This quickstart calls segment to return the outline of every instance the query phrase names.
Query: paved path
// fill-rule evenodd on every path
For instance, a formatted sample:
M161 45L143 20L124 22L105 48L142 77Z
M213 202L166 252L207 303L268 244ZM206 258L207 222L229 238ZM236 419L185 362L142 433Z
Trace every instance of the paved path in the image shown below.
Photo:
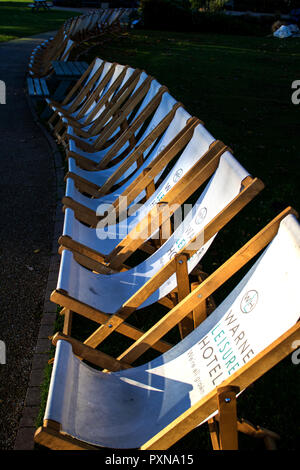
M7 93L6 105L0 105L0 267L0 339L6 343L6 365L0 365L0 449L13 449L19 420L21 416L42 312L49 267L54 224L53 219L56 203L54 164L49 145L41 131L34 122L25 95L25 75L30 52L40 40L52 34L48 33L31 38L21 39L0 44L0 79L6 83Z

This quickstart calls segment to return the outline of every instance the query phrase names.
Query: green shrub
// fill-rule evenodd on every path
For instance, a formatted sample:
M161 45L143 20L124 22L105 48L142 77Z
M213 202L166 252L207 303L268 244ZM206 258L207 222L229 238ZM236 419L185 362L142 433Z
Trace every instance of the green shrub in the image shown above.
M235 17L227 15L221 12L205 11L199 11L190 7L190 2L178 0L173 1L167 0L142 0L140 6L143 22L143 27L147 29L173 31L182 31L205 32L214 33L259 36L270 34L272 25L276 18L275 17L255 17L251 16L239 17Z
M260 17L247 16L242 18L226 15L222 13L199 12L193 16L193 23L194 21L193 29L194 31L203 32L226 34L254 36L263 36L271 33L271 27L276 17Z
M299 0L235 0L235 10L242 11L250 11L259 12L274 13L278 12L287 13L293 8L297 8L299 4Z
M192 11L188 0L141 0L140 5L140 10L142 14L144 28L155 29L170 30L183 31L188 30L192 22Z

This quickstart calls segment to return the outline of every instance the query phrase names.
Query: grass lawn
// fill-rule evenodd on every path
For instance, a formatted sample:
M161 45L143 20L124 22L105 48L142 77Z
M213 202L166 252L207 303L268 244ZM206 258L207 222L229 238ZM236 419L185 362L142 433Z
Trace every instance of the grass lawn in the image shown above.
M103 59L144 69L169 88L170 93L179 101L183 103L188 111L202 120L213 135L231 147L236 157L252 175L262 179L267 187L220 233L203 261L203 269L209 273L222 263L282 210L289 204L300 212L299 171L299 144L300 126L299 117L300 107L291 103L291 83L299 78L300 39L276 40L270 37L266 38L160 32L137 30L124 37L108 42L100 48L89 52L89 56L81 58L91 60L97 55ZM292 450L298 448L300 415L298 403L300 380L299 369L287 358L240 396L238 403L238 415L281 434L279 448ZM185 437L171 450L211 449L207 426L202 426ZM73 333L75 337L83 339L82 331L94 326L75 318ZM117 343L122 351L127 344L111 334L111 339L115 338L114 343L105 341L101 349L113 353ZM243 449L259 449L263 447L261 442L241 436L240 444ZM233 287L233 281L214 296L217 303ZM160 314L153 308L148 311L152 316ZM46 394L47 383L42 393ZM137 316L133 319L138 322Z
M52 9L48 11L41 9L37 12L32 12L30 8L26 5L32 2L27 0L11 1L6 1L0 0L0 42L7 41L18 38L35 35L42 32L53 31L59 28L64 21L69 18L78 15L78 12L74 11L56 11Z

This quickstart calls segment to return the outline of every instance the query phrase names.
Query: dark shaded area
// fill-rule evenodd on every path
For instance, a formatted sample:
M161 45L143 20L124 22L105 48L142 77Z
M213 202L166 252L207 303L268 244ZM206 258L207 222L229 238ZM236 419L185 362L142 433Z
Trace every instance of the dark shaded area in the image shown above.
M0 79L6 83L7 96L6 105L0 105L1 132L0 137L0 173L1 177L0 194L1 201L0 206L0 339L6 343L7 353L6 364L0 366L0 449L12 449L24 401L31 368L31 363L42 313L49 266L54 224L53 219L56 197L54 169L49 146L41 131L34 122L25 97L25 75L29 53L40 40L14 41L0 46Z

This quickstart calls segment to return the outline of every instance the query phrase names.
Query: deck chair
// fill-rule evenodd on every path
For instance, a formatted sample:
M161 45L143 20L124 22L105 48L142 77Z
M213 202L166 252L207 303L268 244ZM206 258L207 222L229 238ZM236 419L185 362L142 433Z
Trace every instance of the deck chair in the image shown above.
M120 9L112 9L106 17L107 18L102 18L94 23L94 27L89 27L87 31L85 31L85 35L83 40L87 41L94 40L98 41L103 38L103 36L114 33L114 32L121 31L120 25L119 24L119 20L123 14L124 9L118 8Z
M80 133L81 129L85 129L82 132L84 136L92 132L93 127L95 120L97 120L110 110L113 117L113 110L111 109L113 106L118 109L126 98L132 91L138 82L140 87L147 77L145 73L142 76L142 71L134 69L128 66L124 66L119 64L115 64L113 69L105 77L105 87L98 85L102 93L95 99L91 107L88 102L75 113L70 114L69 112L63 114L59 113L61 118L61 125L66 128L69 125L76 129ZM114 104L116 100L119 100L118 104ZM95 97L97 94L95 90ZM92 97L88 99L91 101ZM106 123L107 119L103 121Z
M142 72L139 78L136 90L113 116L105 111L95 118L95 124L98 128L101 122L101 129L95 137L92 137L93 133L89 131L86 135L91 135L86 141L78 137L78 133L81 133L80 129L68 126L67 130L68 146L67 156L73 156L81 167L88 170L103 169L117 161L115 157L122 153L123 158L133 149L136 144L136 136L160 104L163 94L168 91L166 87L161 84L151 77ZM93 128L93 123L89 128Z
M68 134L65 132L61 139L68 143L66 137L70 137L82 148L87 151L94 152L106 145L108 145L111 139L116 139L128 124L128 120L133 111L151 90L150 89L153 79L144 72L127 67L124 74L115 81L115 76L111 76L109 81L102 92L101 99L98 99L90 109L89 105L90 99L78 116L79 120L74 113L70 115L66 112L61 118L60 127L68 128ZM124 66L117 65L119 69Z
M48 125L53 129L53 125L52 124L59 115L57 114L59 110L62 114L67 112L70 113L74 112L77 108L87 97L91 92L96 82L102 73L104 66L104 61L99 58L95 58L80 78L75 84L69 92L61 103L60 103L49 98L46 101L48 105L52 110L53 112L51 116L48 121Z
M38 75L41 71L41 66L45 61L52 53L56 53L60 49L64 39L65 35L64 29L64 25L58 30L55 36L43 42L35 48L30 57L29 64L29 69L28 71L30 75Z
M143 172L157 155L158 149L163 150L176 135L184 129L192 120L195 121L183 108L169 93L165 92L151 120L145 130L140 130L141 136L135 135L136 143L133 149L130 150L125 159L126 145L118 152L115 159L121 160L111 167L103 170L88 171L83 169L78 166L76 160L72 157L68 157L68 164L69 170L65 179L70 177L74 179L75 184L79 191L98 199L107 193L111 193L114 186L119 188L114 194L113 201L118 197L117 194L122 195L123 191ZM130 145L129 141L126 146Z
M106 14L104 10L98 10L100 11L95 11L90 14L89 17L89 21L86 27L81 31L80 30L80 35L79 40L80 42L89 40L89 39L94 35L92 34L97 32L97 24L100 23L101 25L101 18L104 18Z
M97 115L98 110L102 108L104 103L109 100L108 89L113 88L111 92L120 85L125 76L128 77L133 73L134 69L118 64L98 60L92 69L89 75L87 82L83 88L75 97L70 104L60 106L59 103L48 101L48 103L54 112L54 116L50 117L49 124L51 124L57 116L59 120L53 129L54 135L59 138L61 129L64 128L64 124L63 117L68 117L68 122L72 122L75 125L88 125L95 115ZM105 102L104 95L107 97Z
M59 117L69 116L76 125L76 114L73 115L78 107L82 106L82 102L87 98L87 93L91 94L91 87L96 88L104 78L107 71L107 65L105 70L103 70L105 62L100 59L95 59L97 64L92 63L87 72L80 78L71 91L61 104L49 101L48 103L52 108L54 112L59 113ZM110 89L110 93L114 93L120 86L119 82L114 82L113 76L109 77L105 86L106 90ZM90 81L95 72L94 71L94 66L103 68L97 73L102 74L100 81L97 82L95 87L95 81ZM81 90L79 97L76 97L76 100L72 106L68 105L68 102L73 95L78 93L78 88L82 88L82 81L84 85L85 94ZM131 75L134 69L128 69L132 70L131 74L126 70L126 77L122 78L122 85L125 90L125 82L128 87L133 79L129 81ZM94 117L96 113L91 115L87 121L87 125ZM103 90L97 90L103 95ZM81 124L83 125L81 120L77 125ZM136 76L138 71L134 71ZM111 87L112 83L114 83L114 87ZM87 79L85 76L89 74ZM98 78L96 75L96 81ZM100 106L104 106L101 103ZM92 70L90 71L91 66ZM53 116L51 120L53 120Z
M294 215L281 215L269 224L175 307L167 316L173 325L203 301L208 294L221 285L264 248L263 253L240 282L210 316L172 349L148 363L138 367L131 367L132 358L148 348L148 340L155 341L169 329L165 318L155 326L156 337L151 330L132 347L133 357L127 351L115 362L108 356L62 335L55 337L56 353L43 426L35 432L35 442L53 449L93 449L101 447L120 449L166 450L197 426L217 418L218 430L216 434L210 425L213 448L219 450L238 450L238 430L270 440L273 435L262 429L250 427L245 421L237 420L236 396L243 391L293 351L293 343L300 338L299 307L300 227ZM85 364L79 357L112 372L108 374Z
M126 122L134 112L136 108L145 97L149 91L151 84L154 79L143 71L139 71L133 78L127 77L119 88L110 97L109 107L102 111L97 116L93 116L94 120L89 120L88 125L83 122L68 122L68 115L63 120L65 125L69 125L76 131L71 133L72 139L78 142L83 149L93 152L102 147L97 144L101 138L101 132L104 126L108 121L111 125L115 121L119 122L114 128L114 130L119 127L122 122Z
M111 274L98 274L89 270L82 266L80 256L74 255L67 249L63 249L57 287L50 297L53 302L102 324L84 343L96 347L115 330L132 337L137 334L137 330L127 324L124 327L124 321L136 310L152 304L166 297L177 287L176 276L176 263L174 257L178 252L178 256L193 246L195 237L201 240L184 264L187 273L191 272L201 260L219 230L229 221L263 188L261 180L251 178L246 171L229 152L225 152L220 159L217 169L194 207L164 244L144 261L134 268ZM110 261L110 268L116 270L145 239L149 234L149 218L147 218L131 232L125 250L120 249ZM158 229L163 218L152 216L150 230ZM201 175L196 175L195 180L201 180ZM193 186L192 180L188 186Z

